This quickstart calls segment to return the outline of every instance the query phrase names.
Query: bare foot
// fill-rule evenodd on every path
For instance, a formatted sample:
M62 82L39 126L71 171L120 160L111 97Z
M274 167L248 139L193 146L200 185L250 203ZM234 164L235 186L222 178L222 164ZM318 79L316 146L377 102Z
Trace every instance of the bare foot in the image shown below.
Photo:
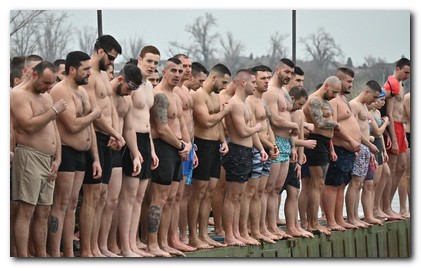
M146 252L145 250L140 249L136 247L135 247L131 249L133 250L132 251L136 254L137 254L141 257L153 257L155 256L151 254Z
M122 257L112 252L105 248L106 249L100 249L103 255L107 257Z
M374 218L367 218L363 219L366 220L364 221L370 224L377 225L383 225L384 222L380 220L373 217Z
M189 238L186 236L181 236L180 239L181 242L185 244L188 244L189 242Z
M98 247L98 249L93 251L92 253L94 257L105 257L107 256L103 255L99 249Z
M338 224L334 223L335 224L327 224L327 226L326 226L328 230L333 231L331 230L336 231L344 231L347 229L343 227Z
M189 241L189 245L190 245L197 248L198 249L210 249L214 248L213 246L206 243L197 238L195 239L190 239Z
M388 215L381 210L377 209L374 209L373 211L373 215L377 218L381 219L385 219L386 218L390 216Z
M213 236L218 237L225 237L225 232L223 231L215 231L215 235Z
M254 235L252 234L251 236L256 239L263 240L263 241L268 243L275 244L276 242L268 237L267 237L260 233Z
M213 220L209 218L208 221L208 225L212 225L213 226L214 225L214 221Z
M199 238L200 240L205 242L206 243L214 247L225 247L228 246L224 243L219 243L219 242L212 239L208 236L204 237L205 236L199 236Z
M408 210L402 210L401 209L400 214L406 219L410 218L410 214Z
M263 236L267 237L272 240L276 241L279 240L278 236L275 235L267 230L268 231L265 231L261 232Z
M343 220L341 221L336 222L338 223L338 224L346 229L358 229L358 227L350 223L346 222Z
M147 247L146 252L158 257L173 257L167 252L162 250L158 247Z
M174 248L181 251L188 252L192 252L197 250L197 248L195 247L190 246L186 244L179 240L180 241L169 241L169 245Z
M303 229L299 226L295 228L304 235L301 236L309 238L314 238L314 236L311 232L307 232L309 231Z
M366 221L360 220L362 219L356 219L364 225L366 226L363 228L367 228L373 225L371 224Z
M240 241L235 238L225 238L225 241L228 246L246 246L246 244Z
M286 234L291 236L294 237L301 237L304 235L297 230L297 229L289 227L287 227L286 232Z
M175 255L186 257L186 256L183 252L173 248L169 246L162 246L161 249L170 254Z
M366 228L365 225L356 220L352 220L348 219L348 222L353 225L357 227L358 228Z
M142 249L143 250L147 248L147 245L143 243L140 241L136 241L136 244L137 248Z
M130 250L131 251L124 252L123 251L121 255L124 257L140 257L140 255L139 255L134 252Z
M248 234L241 235L241 236L244 240L245 238L246 244L253 245L260 245L261 243L257 240L252 237L247 233Z
M330 231L325 227L319 224L318 224L313 227L314 228L309 228L309 231L312 232L318 232L322 234L329 235L330 235Z

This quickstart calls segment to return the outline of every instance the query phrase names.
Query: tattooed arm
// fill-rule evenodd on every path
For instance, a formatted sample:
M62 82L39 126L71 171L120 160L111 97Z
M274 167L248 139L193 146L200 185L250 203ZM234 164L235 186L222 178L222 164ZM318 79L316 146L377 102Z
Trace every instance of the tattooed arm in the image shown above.
M159 93L154 96L154 103L151 109L151 121L153 121L152 127L155 127L155 130L158 134L161 139L167 143L177 148L181 148L181 141L176 137L174 133L171 129L168 124L168 111L169 101L166 95L162 93Z
M327 102L325 103L321 100L317 98L313 98L309 100L309 109L310 115L314 123L315 127L320 128L318 129L328 130L333 129L338 126L337 122L331 119L323 117L323 113L322 109L324 105L329 105Z

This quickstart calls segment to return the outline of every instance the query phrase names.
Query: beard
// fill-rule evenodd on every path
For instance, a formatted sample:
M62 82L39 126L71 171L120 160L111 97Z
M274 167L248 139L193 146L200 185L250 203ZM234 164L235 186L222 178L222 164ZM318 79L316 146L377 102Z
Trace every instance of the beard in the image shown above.
M81 85L87 85L88 83L88 77L90 76L87 76L83 78L76 78L75 80L76 84L80 86Z
M99 69L102 71L106 71L107 67L108 67L105 63L103 58L102 57L99 61Z
M118 96L124 97L125 95L124 93L123 95L122 88L122 84L118 84L117 87L117 92L116 92Z

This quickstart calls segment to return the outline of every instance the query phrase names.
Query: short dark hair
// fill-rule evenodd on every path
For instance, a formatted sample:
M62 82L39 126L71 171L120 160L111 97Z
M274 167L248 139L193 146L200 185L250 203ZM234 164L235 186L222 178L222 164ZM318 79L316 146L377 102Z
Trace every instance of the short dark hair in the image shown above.
M381 93L381 89L382 91L381 87L378 82L374 80L371 80L367 82L366 85L368 87L372 90L377 92Z
M122 53L122 49L120 45L116 39L113 36L109 35L101 35L96 41L94 47L95 50L98 51L98 49L102 48L103 49L107 52L109 52L113 49L115 49L118 54L120 54Z
M194 77L198 75L198 74L202 72L206 74L207 76L209 73L205 66L198 62L192 62L192 74Z
M184 54L180 53L173 56L175 58L181 59L179 58L184 58L189 59L189 56L188 56Z
M56 67L57 69L61 64L65 64L65 59L58 59L53 62L53 63Z
M349 68L345 67L339 67L337 70L335 75L340 79L343 79L343 76L347 75L353 78L354 78L354 74L355 75L353 70Z
M405 66L410 66L410 60L404 57L403 57L397 61L396 66L397 68L401 69Z
M17 78L21 79L23 75L22 69L25 65L26 56L17 56L15 57L13 57L10 62L10 87L13 87L14 85L14 79Z
M255 66L249 69L253 72L256 73L259 71L262 72L272 72L272 71L268 66L262 65L259 65Z
M69 73L70 67L74 67L77 68L81 66L81 62L84 61L90 60L91 59L89 55L86 53L82 51L72 51L67 54L65 62L65 74L68 75Z
M294 97L295 100L298 100L302 98L303 96L306 100L308 98L308 94L306 89L303 87L298 86L293 86L289 92L289 95Z
M279 61L281 62L285 65L289 66L290 68L294 68L295 66L294 61L293 63L290 59L286 58L283 58Z
M236 76L238 76L239 73L245 73L251 75L255 75L255 73L249 69L240 69L236 72Z
M48 61L42 61L36 65L33 69L33 73L34 72L38 74L42 74L43 73L45 69L49 69L54 73L56 73L57 72L55 67L54 64Z
M124 76L126 82L133 82L138 85L139 85L142 83L143 77L140 69L135 65L128 63L130 64L125 64L119 74L120 75Z
M216 64L216 65L212 67L211 72L214 72L220 74L218 75L222 75L229 74L227 75L231 76L231 73L229 69L224 64L220 63Z
M297 75L304 76L304 72L299 66L295 66L294 69L294 74Z
M159 50L155 46L149 45L144 47L143 47L140 52L140 57L143 58L144 58L147 53L156 54L154 55L159 55L159 56L161 55Z
M178 65L183 63L181 61L181 60L177 58L172 57L168 59L167 62L172 62Z

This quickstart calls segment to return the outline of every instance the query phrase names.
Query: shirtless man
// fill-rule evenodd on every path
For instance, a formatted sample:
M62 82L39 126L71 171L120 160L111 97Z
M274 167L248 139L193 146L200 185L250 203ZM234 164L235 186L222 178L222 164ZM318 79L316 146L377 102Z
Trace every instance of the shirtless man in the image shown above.
M187 179L192 176L193 168L197 166L198 162L194 148L189 152L187 160L182 162L183 168L183 178L180 182L174 181L171 185L171 190L167 201L167 205L170 206L171 220L169 227L169 231L166 233L164 232L160 237L161 245L160 243L161 248L165 248L161 243L165 243L165 247L170 246L179 251L179 255L186 256L181 251L195 251L197 248L188 245L180 240L179 232L180 206L181 200L182 200ZM183 54L178 54L173 57L179 59L183 65L183 73L178 85L174 88L174 92L179 96L182 102L183 116L190 138L194 138L193 104L193 100L187 87L183 85L186 82L192 77L192 63L188 56ZM194 143L193 139L192 144Z
M146 245L137 242L139 236L138 233L139 222L146 190L151 177L151 170L157 167L158 161L150 133L150 113L149 111L153 104L154 99L153 92L153 86L147 79L153 74L157 67L160 59L160 52L155 46L144 46L140 52L138 59L137 67L142 71L143 82L140 86L139 90L134 91L131 96L133 107L132 113L133 119L133 126L136 133L138 149L142 156L143 160L141 171L138 175L134 176L131 174L133 169L130 152L126 150L122 155L123 177L121 193L119 198L118 219L120 245L126 245L122 249L122 253L127 256L137 254L137 255L146 256L143 250L146 249Z
M57 77L56 79L57 83L61 81L65 78L66 75L65 70L65 59L58 59L54 61L54 64L57 70Z
M186 87L194 91L195 91L201 87L203 87L203 84L207 77L209 73L207 70L201 63L197 62L192 62L191 67L191 75L188 80L183 83Z
M148 232L147 251L156 256L170 257L171 255L179 253L171 247L161 249L158 243L158 233L166 229L168 232L168 227L160 227L160 221L165 222L169 224L171 213L167 210L171 207L166 206L168 196L170 193L172 181L180 181L182 178L181 169L181 162L187 159L189 153L192 148L191 140L183 117L182 104L180 97L173 92L180 81L183 71L183 64L179 59L171 58L167 60L162 72L163 78L161 82L154 88L154 104L151 109L151 133L157 156L160 160L160 164L156 169L152 170L152 177L150 187L150 207L148 208L147 227Z
M231 74L228 68L222 64L217 64L211 70L208 77L204 82L203 87L194 92L191 92L194 104L193 112L194 120L194 140L197 147L197 155L199 164L193 171L192 192L192 196L188 205L189 244L200 249L224 245L209 238L207 232L208 221L212 200L220 174L220 169L221 165L220 154L226 154L228 149L221 122L223 118L229 111L229 105L220 109L219 97L218 93L225 88L229 81ZM197 224L199 224L199 237L197 234Z
M334 119L332 109L328 101L332 99L339 93L341 86L340 80L336 76L331 76L326 79L320 88L310 95L303 109L307 122L314 124L314 129L308 138L316 140L318 145L313 149L304 148L304 151L306 156L310 174L310 186L308 190L307 201L307 218L308 222L307 231L316 231L328 235L330 234L329 227L321 226L318 220L318 213L323 185L322 183L327 171L332 150L331 141L335 128L339 128L339 124Z
M188 224L187 207L192 194L192 178L193 168L197 166L196 164L192 166L192 163L188 162L183 162L183 181L185 178L185 185L183 193L181 198L180 205L179 221L180 239L184 243L188 243L187 228ZM191 66L191 75L188 80L184 81L183 85L190 91L195 91L203 86L203 84L207 77L208 73L207 69L203 65L198 62L193 62ZM192 112L193 107L192 105L191 110ZM195 157L197 158L196 154L194 153ZM194 101L191 99L192 103ZM193 135L190 137L194 137Z
M407 147L404 127L403 123L404 119L404 93L403 81L407 80L410 76L410 60L406 58L401 58L396 64L395 73L391 76L389 76L387 81L385 82L384 87L386 91L386 111L390 121L390 123L387 128L393 146L388 150L389 158L389 163L391 174L391 189L389 194L390 198L390 204L383 204L385 213L393 217L402 218L402 215L393 211L390 205L401 180L402 175L406 169L406 154L405 154ZM388 189L386 187L386 195Z
M291 111L291 120L299 125L299 134L294 140L296 152L292 152L287 176L282 191L287 190L287 196L285 202L285 209L284 207L286 222L286 233L294 237L300 236L303 237L314 237L312 233L305 230L301 227L298 221L298 199L300 191L300 182L302 174L302 166L306 161L304 152L304 148L313 149L317 146L317 140L311 139L304 139L304 128L305 116L302 110L302 108L307 101L308 97L307 90L301 86L295 86L288 90L292 100L293 104ZM294 153L298 156L294 158ZM297 65L294 70L297 71Z
M289 93L293 87L303 87L304 85L304 72L299 66L295 66L294 69L291 79L287 85L284 87L286 88ZM286 224L285 220L281 219L279 214L278 212L277 221L277 225L284 225ZM281 200L281 196L285 187L283 187L283 190L279 193L278 198L278 211L280 210ZM288 172L287 178L287 180L289 175L290 177L294 175L294 172ZM303 115L302 112L301 108L300 108L297 114ZM297 161L294 161L294 170L296 165L295 162ZM299 116L296 116L297 120L298 120ZM290 167L292 167L291 162L290 163ZM285 203L288 199L288 197L285 201ZM293 120L293 122L298 122ZM298 152L297 149L296 147L296 151ZM284 182L284 186L286 185Z
M96 178L91 170L92 164L96 159L92 159L91 153L86 154L86 168L83 186L83 200L80 212L80 230L81 252L81 257L103 256L98 246L98 239L101 217L107 194L108 183L110 179L112 167L112 153L111 149L119 150L125 143L124 139L118 131L118 117L112 99L112 89L109 82L109 78L105 71L108 65L112 64L118 55L121 54L121 47L117 41L111 35L103 35L96 40L94 47L93 55L91 55L91 76L87 85L83 85L88 94L91 105L94 108L98 106L102 112L101 116L94 121L95 135L97 148L102 170L102 174L101 178Z
M285 181L287 175L291 150L293 143L291 135L298 135L298 127L297 123L291 121L290 112L292 108L292 102L288 92L285 87L290 81L294 68L294 63L286 58L282 58L275 70L275 74L269 82L268 91L263 94L263 98L266 102L269 109L271 126L274 132L277 146L280 152L278 158L272 161L268 181L266 186L265 195L267 195L267 222L268 230L280 239L284 237L291 237L284 232L277 227L278 209L278 196Z
M160 81L160 77L159 73L157 69L155 69L155 71L149 76L147 80L152 83L153 89Z
M74 257L73 246L73 238L75 223L75 213L77 205L79 193L82 185L85 172L85 154L91 148L92 142L92 122L101 115L101 109L98 107L92 110L87 91L81 86L87 84L89 79L91 66L89 54L79 51L73 51L67 55L65 63L65 75L64 79L53 87L50 93L53 100L57 101L61 99L65 100L68 105L66 110L58 116L56 120L61 139L62 162L58 170L57 178L55 183L54 196L54 201L49 218L48 251L50 256L55 257L60 257L60 244L63 243L63 257ZM100 172L99 161L97 153L93 156L96 160L93 168L95 173Z
M346 196L346 205L348 220L352 225L360 226L359 221L364 225L369 224L382 224L383 222L375 218L373 214L374 189L373 181L374 169L371 170L369 175L369 166L374 167L374 154L378 154L379 150L374 144L370 142L370 136L369 121L370 115L366 105L374 102L381 92L381 86L375 81L370 79L366 84L360 94L350 101L350 104L352 111L356 118L361 132L361 143L358 155L354 162L351 181L349 184ZM364 213L364 221L360 220L358 214L358 205L361 186L364 182L364 189L361 196L361 201Z
M14 229L17 257L28 257L28 240L30 233L33 241L36 257L47 257L46 245L47 237L48 217L53 200L54 184L61 161L61 146L60 137L54 119L66 109L66 102L62 99L54 103L50 95L45 93L54 85L56 78L56 70L52 63L44 61L34 67L31 76L27 82L17 89L11 91L10 102L11 119L13 123L16 146L12 166L13 170L12 183L12 200L17 201L18 205Z
M225 169L221 165L220 177L217 184L212 202L212 211L214 223L214 229L215 237L223 238L225 236L224 233L222 221L222 210L226 191L225 178ZM234 95L235 94L236 86L232 80L223 90L221 90L219 94L220 108L223 108ZM225 135L226 140L230 139L227 135L225 126L224 119L221 120L222 124Z
M266 217L266 208L267 200L263 198L263 194L269 174L271 159L275 159L279 156L279 151L276 145L274 133L270 125L267 105L262 98L263 93L267 91L269 80L269 75L265 66L259 65L250 69L256 75L256 88L251 95L247 97L246 102L250 107L256 122L262 124L262 129L258 134L260 141L268 154L270 158L266 161L262 162L260 153L258 149L253 146L253 169L252 174L247 184L244 197L249 194L250 198L249 213L247 216L250 220L251 237L255 239L262 240L269 243L276 243L272 238L276 239L276 237L268 231L266 225L259 226L265 222L260 219ZM240 225L241 237L248 236L247 224ZM242 207L248 203L242 202ZM245 222L240 219L240 224Z
M11 91L13 91L21 86L25 83L28 82L31 76L33 68L44 59L37 55L30 55L30 56L17 59L13 62L15 66L11 66L11 77L14 72L17 76L14 77ZM14 229L13 231L18 205L18 201L12 200L10 202L10 222L11 220L10 226L11 238L10 242L11 248L11 256L16 256L16 248L14 240ZM16 144L13 137L12 145L10 149L13 154ZM13 132L13 120L9 120L11 125L10 128L11 132ZM13 171L11 168L10 177L10 185L12 185L12 175ZM20 75L17 75L15 72L20 73ZM23 64L19 63L23 60ZM12 193L9 195L12 196Z
M247 226L248 212L243 210L246 214L242 218L240 215L242 195L245 194L246 183L251 176L253 165L253 145L257 148L261 156L261 161L267 161L268 156L263 147L260 141L257 133L263 129L261 122L254 125L253 114L249 105L245 101L248 95L252 95L256 85L256 79L254 73L247 69L240 69L235 76L236 92L229 102L230 107L230 111L225 119L227 132L230 139L228 146L229 150L227 154L223 155L222 162L226 172L226 194L223 207L223 224L225 232L225 243L230 246L236 245L243 246L247 244L259 245L260 243L255 239L249 236L248 232L243 229L243 234L239 234L239 229L240 219L244 220L241 224ZM250 200L251 196L246 199Z
M331 159L327 172L324 186L322 192L322 199L327 221L327 227L331 230L340 230L356 228L356 226L345 221L343 217L344 195L345 187L350 181L355 158L355 152L359 151L361 140L361 135L359 131L352 131L359 128L358 122L353 114L348 101L345 95L350 93L353 83L354 77L354 73L350 68L341 67L336 71L336 76L341 82L340 92L330 102L334 120L340 125L340 131L335 131L332 141L337 159ZM349 134L346 133L348 130Z
M112 217L117 205L122 183L122 155L124 150L128 150L132 161L132 172L130 175L135 176L139 174L141 170L141 155L138 151L138 147L132 117L132 111L133 107L130 95L137 90L142 83L142 77L140 69L136 66L132 64L126 64L120 72L119 75L110 82L113 92L113 101L117 112L119 123L119 127L118 132L123 135L127 145L128 146L121 150L113 150L113 168L110 182L108 186L108 192L106 202L102 216L98 243L102 254L109 257L115 257L119 256L108 250L107 244L112 221ZM138 256L131 251L127 234L126 239L120 239L121 255L125 257L134 256ZM120 219L126 221L125 214L130 213L129 209L120 212ZM142 256L148 256L145 252Z
M407 150L405 154L406 156L406 169L404 173L403 177L399 185L400 210L400 213L403 217L408 218L410 217L410 212L407 206L407 199L410 205L410 185L411 187L410 178L410 169L411 171L410 162L410 134L411 130L410 107L410 93L406 93L404 97L404 114L405 128L407 144Z

